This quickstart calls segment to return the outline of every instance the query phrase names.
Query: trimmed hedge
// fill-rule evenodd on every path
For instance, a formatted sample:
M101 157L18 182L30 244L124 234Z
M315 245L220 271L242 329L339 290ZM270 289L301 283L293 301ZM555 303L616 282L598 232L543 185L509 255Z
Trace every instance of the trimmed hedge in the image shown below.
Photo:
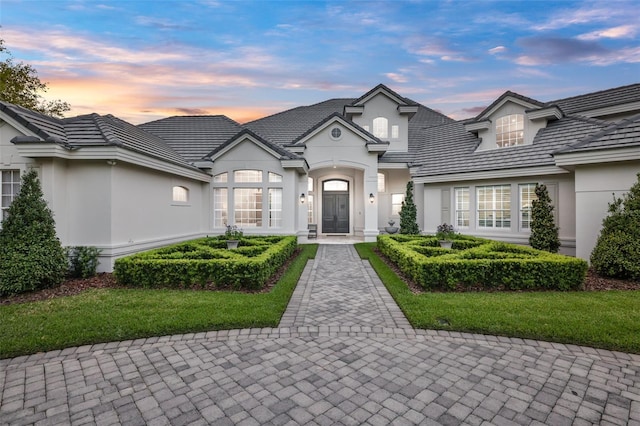
M426 290L454 290L459 286L490 289L519 290L573 290L582 289L588 266L584 260L534 249L529 247L465 236L457 236L451 249L440 248L436 237L380 235L377 240L379 250L399 267L401 271Z
M155 287L183 287L195 285L205 286L211 283L220 288L227 287L235 289L261 289L267 281L293 254L297 246L296 236L273 237L243 237L236 250L227 250L224 237L210 237L186 242L117 259L114 266L114 274L118 282L125 285L150 288Z

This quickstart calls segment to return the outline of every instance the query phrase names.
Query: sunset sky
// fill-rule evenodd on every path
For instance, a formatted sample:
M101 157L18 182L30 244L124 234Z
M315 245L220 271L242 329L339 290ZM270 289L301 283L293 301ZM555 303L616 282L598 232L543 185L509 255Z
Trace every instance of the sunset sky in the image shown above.
M544 101L640 82L640 9L636 1L384 1L186 1L0 0L0 35L16 61L29 62L48 85L47 99L62 99L73 106L68 116L94 112L114 115L136 124L174 115L197 114L225 114L241 123L300 105L307 105L337 97L358 97L381 82L405 96L458 119L474 116L507 89Z

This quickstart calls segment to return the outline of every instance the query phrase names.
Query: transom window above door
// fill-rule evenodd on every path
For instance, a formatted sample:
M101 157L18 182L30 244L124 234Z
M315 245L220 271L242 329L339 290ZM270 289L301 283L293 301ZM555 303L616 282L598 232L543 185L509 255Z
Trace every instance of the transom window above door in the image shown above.
M323 191L348 191L348 182L343 180L329 180L323 182Z

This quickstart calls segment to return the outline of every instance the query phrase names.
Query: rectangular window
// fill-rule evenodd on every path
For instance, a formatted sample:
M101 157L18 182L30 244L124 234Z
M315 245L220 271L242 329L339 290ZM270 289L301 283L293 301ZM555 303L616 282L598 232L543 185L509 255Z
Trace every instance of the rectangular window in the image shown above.
M377 176L377 190L379 193L383 193L386 192L386 188L385 175L382 173L378 173Z
M529 230L531 227L531 213L532 201L537 199L535 192L536 184L520 184L519 187L519 193L520 201L519 205L520 209L520 225L521 229L525 230Z
M234 213L235 225L243 228L262 227L262 188L234 188Z
M269 188L269 228L282 228L282 188Z
M1 199L0 206L1 211L0 222L6 218L8 211L8 209L11 204L20 191L20 174L19 170L3 170L0 174Z
M398 139L399 137L399 125L392 125L391 129L392 139Z
M234 181L237 183L245 183L262 182L263 178L261 170L235 170L234 173Z
M511 196L511 185L497 185L495 186L482 186L476 188L477 214L477 223L479 228L511 228L511 208L510 204Z
M308 223L310 224L314 223L313 218L313 195L309 195L307 196L308 210Z
M214 188L214 227L219 228L223 227L227 224L228 216L228 192L227 188Z
M404 194L392 194L392 209L391 214L396 216L400 214L401 206L402 208L402 203L404 200Z
M524 114L512 114L496 119L496 143L497 147L506 147L520 145L524 143Z
M456 227L469 227L470 218L469 201L469 188L467 187L454 188L455 196L455 219Z

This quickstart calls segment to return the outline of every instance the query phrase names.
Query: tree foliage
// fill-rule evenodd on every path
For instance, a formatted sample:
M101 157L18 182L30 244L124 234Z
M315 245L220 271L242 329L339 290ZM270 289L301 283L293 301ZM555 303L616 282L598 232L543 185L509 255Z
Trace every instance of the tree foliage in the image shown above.
M413 199L413 192L414 186L412 181L409 181L406 186L406 192L404 201L402 203L400 213L400 234L419 234L420 230L417 223L417 209Z
M8 215L2 222L2 229L0 229L0 295L14 294L60 285L64 279L68 266L66 256L55 231L55 225L52 213L43 197L42 189L35 170L29 170L22 178L20 191L11 204L8 210Z
M15 62L11 54L4 45L4 40L0 39L0 54L6 55L6 58L0 62L0 100L24 107L31 110L55 117L62 118L65 112L70 110L69 104L60 100L47 101L43 99L42 93L47 91L47 84L39 79L37 72L31 65L20 62Z
M613 196L613 202L609 204L608 216L604 218L601 231L590 258L592 266L601 275L616 278L640 280L640 173L638 173L637 180L627 193L620 197Z
M559 237L558 233L559 229L555 224L553 214L554 207L553 207L546 185L542 184L537 184L535 190L537 199L532 201L531 218L531 231L529 241L530 245L534 248L547 251L554 253L558 252L560 245Z

